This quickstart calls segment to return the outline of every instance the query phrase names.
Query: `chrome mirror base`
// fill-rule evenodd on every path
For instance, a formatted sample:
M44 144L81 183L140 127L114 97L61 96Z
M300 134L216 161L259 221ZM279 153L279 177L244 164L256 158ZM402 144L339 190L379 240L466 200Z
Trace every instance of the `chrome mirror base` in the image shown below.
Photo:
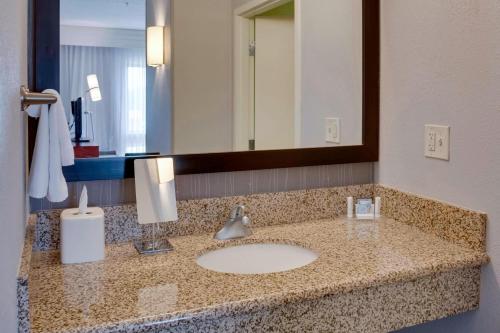
M166 239L138 239L134 241L134 246L139 253L143 255L148 255L161 253L170 252L174 250L173 245Z

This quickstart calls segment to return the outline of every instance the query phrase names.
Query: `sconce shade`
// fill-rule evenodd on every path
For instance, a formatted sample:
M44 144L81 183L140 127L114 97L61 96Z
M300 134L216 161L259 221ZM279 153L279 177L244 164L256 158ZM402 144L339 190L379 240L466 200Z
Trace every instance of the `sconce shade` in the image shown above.
M96 74L92 74L87 76L87 79L88 87L91 99L94 102L101 101L102 99L97 76Z
M165 63L164 58L164 26L152 26L147 28L147 62L148 66L157 67L162 65Z
M174 180L174 174L173 159L171 158L160 158L156 159L156 163L157 161L158 183L160 184L164 184L173 180Z

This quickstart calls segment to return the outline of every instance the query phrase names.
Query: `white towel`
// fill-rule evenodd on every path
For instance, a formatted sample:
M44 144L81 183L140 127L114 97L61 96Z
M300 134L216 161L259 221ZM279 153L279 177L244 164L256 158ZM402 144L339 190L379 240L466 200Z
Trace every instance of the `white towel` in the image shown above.
M74 165L74 153L64 109L58 92L49 88L43 92L57 95L57 102L50 107L50 111L47 105L30 106L27 111L31 117L40 117L33 156L29 180L29 195L34 198L42 198L46 197L50 202L60 202L65 200L68 196L67 184L62 171L62 166Z

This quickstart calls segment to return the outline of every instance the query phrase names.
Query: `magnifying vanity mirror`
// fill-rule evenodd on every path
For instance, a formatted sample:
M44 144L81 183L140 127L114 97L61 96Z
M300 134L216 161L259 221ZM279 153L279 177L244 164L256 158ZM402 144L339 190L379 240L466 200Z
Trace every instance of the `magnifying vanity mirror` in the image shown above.
M44 0L34 0L33 59L31 89L38 91L51 87L60 91L75 146L76 164L64 170L68 181L123 178L133 176L133 160L153 155L174 156L176 173L198 173L373 161L378 159L379 69L379 3L370 0ZM30 123L30 145L35 141L36 126Z

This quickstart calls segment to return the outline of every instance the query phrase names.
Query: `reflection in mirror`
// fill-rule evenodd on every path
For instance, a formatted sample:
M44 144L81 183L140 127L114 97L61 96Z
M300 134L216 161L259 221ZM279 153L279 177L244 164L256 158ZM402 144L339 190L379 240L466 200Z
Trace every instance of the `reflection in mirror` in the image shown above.
M60 89L76 146L77 157L122 156L129 154L181 154L362 145L362 0L275 1L271 7L263 0L61 0ZM151 59L163 59L163 64L152 63Z
M69 119L73 120L71 127L75 143L87 148L80 150L80 157L91 156L97 153L113 155L146 151L146 70L145 47L145 0L114 1L98 0L61 0L60 92ZM93 86L97 86L101 94L101 99L92 98L94 90ZM98 151L88 148L98 146ZM88 82L87 77L92 77L92 82Z

